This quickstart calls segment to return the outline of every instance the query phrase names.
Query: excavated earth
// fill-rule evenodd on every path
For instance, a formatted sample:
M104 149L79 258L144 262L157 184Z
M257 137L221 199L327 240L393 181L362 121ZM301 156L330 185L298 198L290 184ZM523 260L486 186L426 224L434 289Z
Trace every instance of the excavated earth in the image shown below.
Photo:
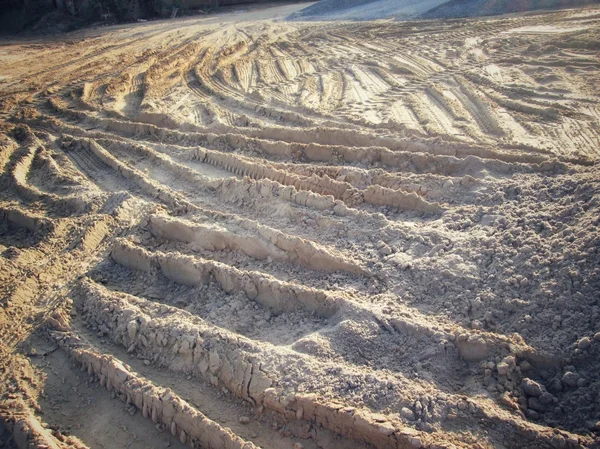
M470 20L407 22L284 22L300 5L254 7L224 14L79 31L65 36L0 41L0 445L11 447L275 449L512 448L599 448L600 444L600 7Z

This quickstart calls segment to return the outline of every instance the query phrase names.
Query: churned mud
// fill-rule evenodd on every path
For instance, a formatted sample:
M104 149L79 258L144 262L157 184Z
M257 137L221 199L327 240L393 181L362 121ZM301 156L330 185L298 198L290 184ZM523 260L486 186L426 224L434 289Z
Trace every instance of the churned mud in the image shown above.
M282 22L301 5L283 5L202 17L88 30L53 39L0 42L0 271L1 441L8 447L187 447L218 449L567 448L597 447L600 434L600 58L600 9L593 8L485 19L409 22Z

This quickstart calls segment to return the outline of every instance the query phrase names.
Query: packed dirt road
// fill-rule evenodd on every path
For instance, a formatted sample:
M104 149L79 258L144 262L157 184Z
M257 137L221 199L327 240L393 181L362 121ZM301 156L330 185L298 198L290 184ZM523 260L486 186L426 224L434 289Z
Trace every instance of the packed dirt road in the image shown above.
M156 448L171 447L295 449L406 448L597 448L600 429L600 56L600 8L467 20L408 22L282 22L302 5L283 5L202 17L87 30L63 36L0 43L0 328L2 441L9 447Z

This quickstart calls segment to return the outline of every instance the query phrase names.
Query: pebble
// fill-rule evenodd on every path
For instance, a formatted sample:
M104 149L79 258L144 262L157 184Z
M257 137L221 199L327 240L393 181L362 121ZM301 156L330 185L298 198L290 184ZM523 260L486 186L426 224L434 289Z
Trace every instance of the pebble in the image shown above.
M563 384L569 387L576 387L578 383L578 381L580 377L578 374L573 372L567 371L563 376L561 379L562 384Z
M519 364L521 371L522 372L526 372L531 370L532 366L528 361L524 361Z
M511 368L516 366L516 360L514 356L506 356L502 361L510 366Z
M145 366L149 366L151 362L149 361L151 360L145 359L143 362Z
M301 443L297 442L296 442L293 447L293 449L304 449L304 447Z
M545 392L539 397L539 401L543 404L550 404L554 401L554 397L551 393Z
M400 411L400 415L405 419L411 421L415 420L415 416L413 411L410 409L406 407L402 407Z
M557 393L561 392L563 389L561 382L558 378L553 378L547 383L547 387L550 392Z
M241 424L246 424L250 423L250 418L245 416L240 416L238 420Z
M422 443L420 438L418 437L411 437L409 440L412 447L416 448L420 448L422 447Z
M595 337L593 337L595 341L599 341L600 343L600 332L598 332L593 336Z
M583 337L578 341L577 346L579 349L584 350L590 347L591 345L591 339L588 337Z
M478 320L474 320L473 322L472 320L471 326L473 329L482 330L483 328L484 327L482 322Z
M546 406L543 404L541 402L537 397L532 397L528 399L528 406L529 408L538 412L542 413L546 411Z
M390 247L386 245L379 249L379 251L382 256L386 256L391 254L392 252L391 248Z
M529 378L524 378L521 383L521 387L524 393L529 396L536 397L541 396L544 392L541 385Z
M501 362L497 364L498 375L507 375L510 369L510 367L507 363L503 362Z

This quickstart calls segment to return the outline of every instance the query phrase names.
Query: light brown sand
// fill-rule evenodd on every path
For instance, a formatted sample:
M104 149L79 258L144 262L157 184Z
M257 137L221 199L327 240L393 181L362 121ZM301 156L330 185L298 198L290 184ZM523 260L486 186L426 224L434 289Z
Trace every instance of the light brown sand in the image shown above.
M600 171L600 8L466 21L288 23L278 20L301 6L289 5L194 18L88 30L50 38L0 42L0 275L1 401L2 441L20 447L86 447L325 448L592 448L600 435Z

